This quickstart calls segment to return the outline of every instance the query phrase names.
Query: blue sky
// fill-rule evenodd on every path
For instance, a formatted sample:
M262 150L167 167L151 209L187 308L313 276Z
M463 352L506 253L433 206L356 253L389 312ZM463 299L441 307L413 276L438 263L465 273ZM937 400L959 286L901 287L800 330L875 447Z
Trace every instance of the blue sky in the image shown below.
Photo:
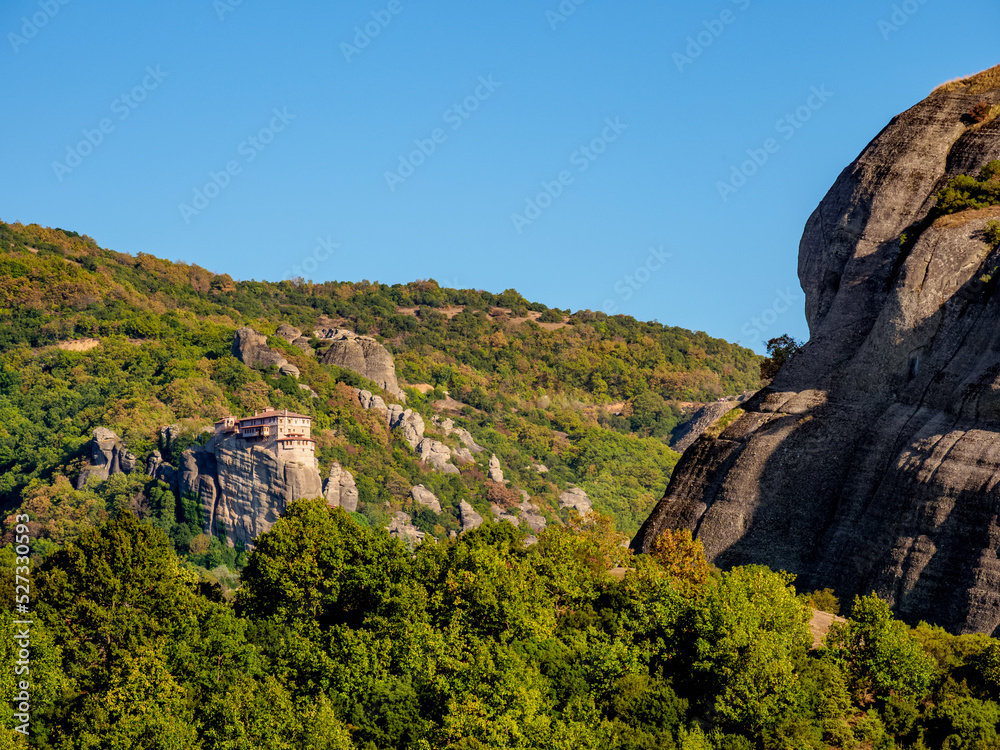
M69 0L8 0L0 10L0 66L7 105L0 123L0 219L75 229L116 250L183 260L244 279L378 280L390 284L434 277L441 285L497 291L514 287L529 299L559 308L605 310L706 332L762 350L766 339L784 333L807 338L796 269L798 242L805 221L837 176L888 121L944 82L997 64L995 34L1000 14L995 0L807 3L730 0L685 3L560 0L485 2L382 0L346 3L185 0L167 3Z

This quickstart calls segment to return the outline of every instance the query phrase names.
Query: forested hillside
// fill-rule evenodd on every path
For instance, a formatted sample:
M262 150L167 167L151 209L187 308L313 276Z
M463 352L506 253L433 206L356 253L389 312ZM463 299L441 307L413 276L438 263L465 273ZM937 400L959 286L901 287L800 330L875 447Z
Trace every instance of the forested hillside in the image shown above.
M232 602L180 564L163 532L125 512L38 561L33 569L29 699L19 698L12 669L0 670L0 747L29 746L15 728L30 732L32 748L383 750L534 748L538 750L891 750L989 750L999 743L1000 645L984 635L953 636L925 624L913 630L892 619L886 605L872 596L855 600L851 620L835 625L824 648L810 651L809 608L788 575L750 566L719 574L685 533L665 537L652 555L632 556L605 522L547 528L529 548L510 524L488 524L441 544L424 544L414 552L319 500L299 500L258 542ZM14 665L22 627L6 607L0 617L0 664ZM11 600L14 555L10 546L0 553L5 600ZM818 592L811 601L836 606L830 592Z
M442 288L431 280L389 287L378 283L239 282L196 266L110 251L74 232L0 222L0 500L6 513L23 506L37 525L36 549L47 550L127 506L162 525L180 553L209 567L236 563L237 552L208 544L194 518L187 518L142 471L76 489L72 485L87 455L92 431L101 425L116 432L142 465L155 448L175 460L186 446L204 439L200 432L223 414L247 414L268 405L312 415L322 474L336 460L356 476L364 519L376 526L384 525L393 509L407 509L422 530L443 539L457 529L459 501L467 500L484 514L527 491L549 521L569 520L556 500L560 492L576 484L627 533L633 533L663 491L677 457L665 440L684 415L679 402L707 400L757 387L760 358L752 352L700 333L586 311L571 314L526 301L512 289L501 294ZM273 334L281 323L301 328L342 327L378 338L392 354L410 406L427 419L449 416L469 430L487 451L456 476L426 470L400 439L351 398L349 386L380 391L355 373L326 365ZM267 343L300 369L300 379L249 368L230 353L235 330L246 324L270 336ZM408 492L418 482L435 493L444 510L437 516L412 505ZM491 487L483 478L492 453L505 468L507 487ZM175 425L179 440L163 445L162 426ZM323 342L312 340L316 354L323 352Z

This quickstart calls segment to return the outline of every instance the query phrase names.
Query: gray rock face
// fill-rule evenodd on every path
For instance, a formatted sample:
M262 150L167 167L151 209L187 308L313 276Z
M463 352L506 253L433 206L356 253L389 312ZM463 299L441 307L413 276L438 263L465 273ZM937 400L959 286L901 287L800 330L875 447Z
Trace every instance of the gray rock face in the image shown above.
M165 483L176 495L179 491L179 475L176 468L163 460L162 455L158 450L154 450L151 454L147 461L146 471L147 475Z
M456 474L460 473L459 469L450 463L451 453L451 449L445 444L430 438L423 438L416 447L417 454L434 469L451 474Z
M381 396L373 395L370 391L358 389L356 393L359 402L362 407L367 410L374 409L383 413L388 413L388 408ZM400 407L400 414L404 410Z
M482 452L485 450L482 446L478 445L469 431L464 428L458 428L450 417L443 420L439 420L435 417L435 424L442 433L447 436L455 435L465 447L466 451L475 454Z
M472 453L465 447L456 449L452 449L452 458L462 464L472 463L474 460Z
M527 492L523 490L521 492L523 500L519 508L519 516L534 533L539 533L545 529L547 525L546 519L540 515L538 506L530 502L530 498Z
M394 404L387 409L387 422L390 428L400 430L404 438L415 450L424 438L425 426L421 415L409 409L404 409L398 405Z
M195 494L200 498L207 529L219 531L224 527L226 535L231 542L241 541L251 547L257 536L269 530L290 502L299 498L323 497L319 471L314 459L310 465L295 461L285 461L259 446L250 446L236 436L220 440L214 437L206 446L184 452L181 462L179 484L181 492Z
M300 373L299 368L287 362L279 367L279 375L289 375L297 379L300 377Z
M460 503L460 521L463 532L479 527L484 522L482 517L467 501L463 500Z
M411 498L416 502L421 505L429 508L439 515L443 511L438 499L433 493L422 485L417 485L411 488Z
M671 448L678 452L682 453L695 442L695 440L720 418L740 404L736 401L725 400L706 404L694 413L689 421L677 429L671 441Z
M521 519L517 516L513 515L509 513L499 505L493 503L491 506L491 512L498 522L508 521L509 522L516 527L520 527Z
M104 481L111 475L117 473L130 473L134 470L137 459L124 445L115 433L105 427L99 427L94 430L91 444L89 464L83 468L76 482L76 489L82 489L90 477L97 477L98 481Z
M1000 304L995 271L1000 257L981 237L986 221L1000 216L997 208L938 219L909 249L901 249L900 234L927 215L937 190L958 173L976 173L985 163L1000 158L1000 119L972 129L962 118L979 100L1000 104L1000 92L982 77L939 89L926 100L894 119L840 176L807 223L800 246L799 272L812 339L765 388L742 405L746 413L715 438L699 438L684 454L661 501L633 541L633 547L646 552L664 528L696 529L710 560L724 566L755 562L796 573L801 591L832 586L843 602L871 590L889 602L906 621L925 619L955 631L996 633L1000 624Z
M499 484L505 484L504 475L499 461L495 454L491 456L488 466L488 479Z
M423 542L426 535L411 523L411 516L401 511L397 511L394 515L387 529L391 537L400 539L411 549Z
M266 337L248 326L236 331L232 347L232 354L250 368L263 370L273 365L279 368L288 364L287 360L280 354L272 350L267 346Z
M332 507L341 507L350 512L355 512L358 506L359 494L355 481L354 476L337 462L332 462L330 470L324 488L324 495L328 504Z
M585 516L592 510L592 502L587 495L585 491L578 487L572 487L560 493L559 502L560 508L572 508L577 510L581 515Z
M311 346L309 338L305 337L300 330L287 324L281 324L276 331L276 335L284 339L295 346L308 356L316 356Z
M340 329L330 335L330 330L316 331L317 337L331 340L332 344L320 360L324 364L332 365L353 371L374 382L380 387L398 398L405 398L398 385L392 356L377 340L367 336L360 336L350 331Z
M280 324L276 330L276 335L284 339L289 342L292 342L302 336L302 331L288 324Z

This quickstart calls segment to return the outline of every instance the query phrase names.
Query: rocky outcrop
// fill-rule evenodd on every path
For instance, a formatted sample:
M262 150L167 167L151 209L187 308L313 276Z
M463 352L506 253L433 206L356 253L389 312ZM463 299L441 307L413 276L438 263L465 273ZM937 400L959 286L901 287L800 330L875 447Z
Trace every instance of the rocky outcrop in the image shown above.
M252 369L266 370L270 365L280 368L288 364L285 357L269 348L266 342L266 336L249 327L243 327L236 331L231 349L234 356Z
M519 517L510 513L505 509L495 503L491 504L491 512L498 522L502 522L507 521L516 527L520 527L521 520Z
M537 534L544 530L547 525L547 521L539 512L539 507L529 501L531 500L528 493L522 490L522 502L519 508L519 513L520 517L531 530L533 532Z
M437 417L434 417L434 425L446 436L450 436L454 435L464 445L466 450L463 453L477 454L486 450L477 443L471 434L467 429L457 427L452 419L448 418L441 420Z
M422 461L426 462L431 468L450 474L456 474L460 473L459 469L453 465L450 461L452 455L451 450L447 445L429 438L423 438L416 447L416 451Z
M387 529L390 537L400 539L407 547L411 549L422 543L425 537L424 533L411 523L411 516L401 511L394 513L391 521Z
M500 463L495 454L492 454L488 464L488 473L487 478L492 481L502 485L505 483L504 476Z
M308 356L315 356L315 353L310 344L309 338L305 337L300 330L287 324L281 324L276 331L276 335L282 338L295 346Z
M439 515L442 511L439 500L432 492L422 485L417 485L411 488L411 496L412 500L422 506L427 507Z
M317 337L331 342L330 346L323 355L320 361L324 364L332 365L355 372L373 382L381 388L396 397L405 400L405 396L399 388L392 356L377 340L367 336L360 336L348 330L340 329L334 331L325 329L314 332Z
M387 414L387 422L390 428L400 430L405 440L410 444L411 448L416 449L424 438L425 426L423 419L420 414L397 404L393 404L388 407Z
M358 389L355 392L361 406L366 410L375 409L385 414L388 412L388 408L381 396L373 395L370 391ZM400 413L402 413L402 407L400 407Z
M582 516L586 516L592 509L592 502L584 490L578 487L572 487L562 492L559 497L559 504L560 508L571 508L577 510Z
M664 528L695 529L710 560L722 566L756 562L795 573L800 590L832 587L843 602L873 590L908 621L930 620L954 631L996 633L1000 624L1000 306L996 275L1000 252L983 241L983 228L1000 210L965 212L940 219L912 240L916 228L934 204L936 191L958 173L976 174L985 163L1000 158L1000 119L971 127L965 115L979 100L1000 104L997 68L986 75L942 87L921 103L894 119L841 175L808 221L800 244L799 271L811 337L767 387L743 404L744 414L716 437L700 437L684 454L661 501L633 541L634 548L646 552ZM909 229L910 241L901 245L901 234Z
M329 474L324 486L324 496L331 507L341 507L350 512L355 512L358 506L359 494L355 481L354 476L337 462L332 462Z
M479 527L484 522L482 516L467 501L463 500L459 503L460 515L460 521L462 533Z
M323 497L323 492L318 467L314 459L309 463L283 460L270 451L232 436L223 438L214 437L204 446L183 453L179 470L179 489L181 493L191 493L200 498L206 530L225 534L231 542L241 542L251 547L256 537L270 529L291 501L300 498Z
M176 494L177 488L178 476L175 467L164 461L159 450L154 450L147 460L146 472L148 476L155 478L167 484Z
M98 481L104 481L111 475L117 473L130 473L134 470L136 462L136 456L129 451L114 432L104 427L99 427L94 430L90 448L89 463L83 467L76 481L76 489L82 489L91 477L96 477Z
M682 453L691 445L710 427L723 416L740 404L735 400L724 400L705 404L693 414L689 420L675 430L669 446L676 451Z

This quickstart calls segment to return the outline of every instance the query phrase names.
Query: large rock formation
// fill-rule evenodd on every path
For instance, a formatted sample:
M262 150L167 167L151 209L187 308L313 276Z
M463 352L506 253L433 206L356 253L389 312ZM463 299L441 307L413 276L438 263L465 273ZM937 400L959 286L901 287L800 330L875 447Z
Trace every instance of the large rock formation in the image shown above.
M359 501L359 494L353 474L336 462L332 462L328 477L324 486L324 495L330 507L341 507L350 512L356 512Z
M117 473L130 473L135 469L136 457L123 444L117 434L105 427L99 427L94 430L90 450L89 464L84 466L77 478L76 489L82 489L91 477L96 477L98 481L104 481L111 475Z
M968 211L939 219L912 244L900 242L902 233L926 217L940 188L958 174L976 174L989 161L1000 158L1000 119L973 126L966 114L980 101L1000 105L1000 67L944 87L891 122L844 171L808 221L800 246L799 268L811 338L766 388L743 404L745 414L714 438L702 437L689 448L677 466L667 492L632 544L645 552L664 528L685 527L696 530L711 561L723 566L757 562L796 573L801 590L832 586L843 601L871 590L888 601L905 620L930 620L956 631L996 632L1000 622L1000 296L996 291L1000 252L983 241L983 228L1000 210Z
M392 356L378 341L371 337L358 335L345 329L331 330L316 330L315 335L319 338L331 341L331 344L320 360L324 364L332 365L358 373L389 393L404 401L405 397L399 388Z
M560 508L573 508L583 516L587 516L592 509L592 502L584 490L578 487L572 487L562 492L559 497L559 504Z
M252 545L257 536L269 530L291 501L300 498L323 497L319 471L315 459L308 463L284 460L265 448L247 443L239 437L222 437L213 437L205 446L186 451L183 455L179 466L178 489L182 494L191 493L200 498L206 530L224 534L232 541Z
M249 327L244 327L237 330L231 347L233 356L251 368L264 370L273 365L279 368L288 365L287 359L277 352L270 349L266 342L266 336Z

